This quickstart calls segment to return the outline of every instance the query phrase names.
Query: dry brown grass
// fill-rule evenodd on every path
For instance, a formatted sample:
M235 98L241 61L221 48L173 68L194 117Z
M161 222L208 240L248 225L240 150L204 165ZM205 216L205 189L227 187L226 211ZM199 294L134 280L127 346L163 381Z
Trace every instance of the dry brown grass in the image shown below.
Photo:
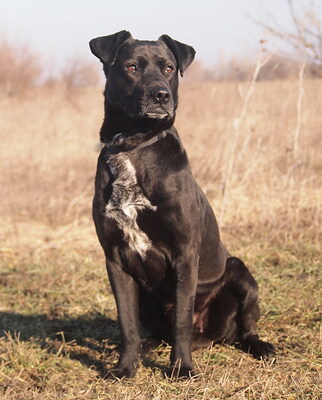
M318 217L321 210L321 130L322 118L319 112L319 104L322 100L322 81L309 81L304 84L305 97L302 106L302 123L298 140L298 153L294 154L294 135L297 125L297 105L299 88L297 81L258 82L249 102L244 118L242 113L244 102L238 91L247 92L247 85L238 85L234 83L222 83L202 86L184 94L181 104L180 119L177 124L180 131L187 133L184 137L197 178L206 191L213 204L222 226L234 229L235 233L247 230L247 235L265 235L268 240L278 240L282 242L309 237L317 239L321 232Z
M256 83L251 93L247 84L228 82L182 85L179 110L176 124L189 155L196 178L206 192L217 214L223 235L228 247L247 261L260 284L263 315L260 326L262 336L274 342L279 352L276 364L256 362L245 355L224 346L194 353L194 358L202 374L197 382L172 382L164 379L160 371L168 364L169 348L161 348L143 362L134 381L107 383L101 377L103 367L112 365L117 356L116 345L119 341L113 297L106 286L103 258L94 232L90 211L97 154L98 133L103 116L103 100L100 89L76 89L71 93L64 88L35 89L23 97L0 97L0 185L2 193L0 207L0 329L10 333L0 338L0 395L5 400L40 399L212 399L293 399L318 399L320 391L319 302L321 215L321 172L322 80L307 80L300 89L298 80ZM303 102L299 90L304 89Z
M321 137L322 115L320 111L322 100L322 81L312 80L304 82L304 99L301 105L301 123L299 127L297 107L299 91L298 81L257 82L244 114L245 104L242 93L247 93L247 84L221 83L182 86L181 101L176 125L187 149L197 179L211 200L222 228L237 235L246 233L248 237L264 236L268 241L283 243L290 240L317 240L321 232L321 225L318 220L321 210ZM71 94L64 89L35 89L25 98L0 98L0 151L2 200L0 206L0 214L3 219L2 229L20 231L20 223L36 224L35 236L39 229L39 223L51 227L76 226L79 233L79 225L93 226L90 220L90 210L97 151L98 133L103 116L102 97L99 90L93 89L74 90ZM298 126L299 137L294 144L295 131ZM295 155L294 145L299 148Z

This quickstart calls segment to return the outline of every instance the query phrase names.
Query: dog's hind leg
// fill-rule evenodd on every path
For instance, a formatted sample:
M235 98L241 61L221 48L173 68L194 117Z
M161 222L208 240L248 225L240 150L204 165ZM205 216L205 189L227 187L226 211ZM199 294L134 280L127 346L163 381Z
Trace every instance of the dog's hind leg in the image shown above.
M206 325L205 336L210 338L215 343L233 345L237 339L238 331L237 317L239 308L239 304L238 297L230 290L229 286L223 286L209 305L208 314L208 322Z
M226 278L227 286L231 288L232 293L236 298L238 302L238 309L236 317L237 329L237 337L243 350L252 354L254 358L261 359L261 358L266 359L272 354L274 354L274 347L269 343L260 340L257 331L256 325L260 315L258 296L258 286L255 280L247 268L241 260L235 257L229 257L227 260Z

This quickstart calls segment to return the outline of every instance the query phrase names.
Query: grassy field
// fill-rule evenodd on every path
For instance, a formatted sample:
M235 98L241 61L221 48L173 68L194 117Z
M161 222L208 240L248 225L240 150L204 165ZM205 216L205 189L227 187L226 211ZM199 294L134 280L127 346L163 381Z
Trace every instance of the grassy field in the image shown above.
M0 397L4 400L162 399L318 400L321 392L321 333L320 329L321 247L322 161L321 157L322 97L322 80L308 80L301 84L297 81L258 82L252 86L230 82L182 85L179 110L176 124L189 155L196 178L207 194L214 208L221 227L222 236L230 251L245 260L260 286L262 316L259 326L260 335L278 348L276 360L259 362L231 347L219 346L194 352L193 357L200 374L197 380L177 381L167 379L164 374L169 363L169 348L164 346L143 357L137 376L132 380L110 382L104 380L105 371L116 362L120 340L115 305L105 272L103 255L95 235L90 211L97 154L98 133L103 116L101 89L85 89L69 91L63 88L38 88L22 97L0 97L0 185L2 193L0 207Z

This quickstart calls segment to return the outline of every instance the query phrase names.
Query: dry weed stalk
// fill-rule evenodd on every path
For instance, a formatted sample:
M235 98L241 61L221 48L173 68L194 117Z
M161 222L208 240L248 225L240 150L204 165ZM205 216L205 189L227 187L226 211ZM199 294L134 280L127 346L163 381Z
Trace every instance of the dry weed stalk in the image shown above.
M298 144L302 121L302 108L304 92L304 84L303 86L304 78L304 74L306 66L306 62L304 54L303 56L303 60L300 66L298 80L298 97L296 107L297 111L296 115L297 115L296 127L294 131L293 148L293 152L294 162L296 162L298 157Z
M245 120L249 106L250 99L254 91L258 76L263 66L265 66L269 61L272 58L273 54L266 54L263 50L259 54L252 76L252 77L246 92L243 92L242 86L240 84L238 85L239 93L243 101L242 109L238 118L233 121L234 134L230 143L229 156L227 166L224 177L223 184L223 194L221 207L219 215L219 223L224 227L224 221L228 200L229 191L236 157L236 151L242 126Z

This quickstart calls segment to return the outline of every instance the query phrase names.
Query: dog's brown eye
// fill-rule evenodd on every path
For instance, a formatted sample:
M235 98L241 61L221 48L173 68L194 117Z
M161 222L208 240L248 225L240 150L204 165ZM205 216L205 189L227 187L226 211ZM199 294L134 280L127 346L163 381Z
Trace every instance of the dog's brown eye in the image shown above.
M126 67L127 71L133 73L137 71L137 69L136 65L132 64L131 64Z
M174 70L174 69L171 65L167 65L165 69L165 71L167 74L171 74Z

